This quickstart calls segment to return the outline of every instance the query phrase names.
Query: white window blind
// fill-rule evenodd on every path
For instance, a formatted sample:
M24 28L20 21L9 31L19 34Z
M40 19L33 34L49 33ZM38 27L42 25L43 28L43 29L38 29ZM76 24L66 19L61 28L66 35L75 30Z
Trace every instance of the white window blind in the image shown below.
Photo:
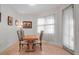
M65 46L70 49L73 50L74 50L74 24L73 13L73 9L74 8L71 7L67 8L64 12L64 39L63 37L64 41L64 46Z
M49 17L41 18L37 19L37 31L39 34L42 30L47 33L54 33L54 17L50 16Z
M44 25L45 23L45 19L44 18L40 18L36 21L38 21L37 24L38 25Z

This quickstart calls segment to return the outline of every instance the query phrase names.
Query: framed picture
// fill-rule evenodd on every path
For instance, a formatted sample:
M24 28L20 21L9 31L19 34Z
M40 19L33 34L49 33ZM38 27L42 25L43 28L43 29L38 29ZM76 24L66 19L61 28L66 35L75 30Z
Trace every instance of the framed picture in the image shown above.
M15 20L15 25L18 26L19 25L19 21L17 20Z
M1 11L0 13L0 23L1 21Z
M23 21L23 28L32 28L32 21Z
M13 24L13 17L9 16L8 17L8 25L12 26Z

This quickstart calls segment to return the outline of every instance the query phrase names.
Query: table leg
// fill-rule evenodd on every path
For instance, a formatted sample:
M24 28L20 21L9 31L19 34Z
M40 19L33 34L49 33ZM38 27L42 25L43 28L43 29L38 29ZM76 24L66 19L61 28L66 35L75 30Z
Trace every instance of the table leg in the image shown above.
M34 51L33 41L28 41L28 45L27 48L29 48L25 51Z

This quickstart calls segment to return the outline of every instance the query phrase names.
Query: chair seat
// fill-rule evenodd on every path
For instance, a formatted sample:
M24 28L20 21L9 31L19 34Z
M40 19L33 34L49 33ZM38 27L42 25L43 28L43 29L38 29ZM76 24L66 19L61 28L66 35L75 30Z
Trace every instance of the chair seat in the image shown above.
M27 42L25 41L21 41L21 44L27 44Z
M37 40L33 43L37 44L40 43L40 40Z

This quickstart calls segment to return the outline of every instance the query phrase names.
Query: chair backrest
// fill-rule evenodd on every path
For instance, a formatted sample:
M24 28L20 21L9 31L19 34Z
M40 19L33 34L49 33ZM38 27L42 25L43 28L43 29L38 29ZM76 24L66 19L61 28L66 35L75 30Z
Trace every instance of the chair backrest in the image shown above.
M40 41L42 41L43 33L43 31L41 31L40 35L39 39L40 37Z
M18 29L17 33L19 41L22 41L22 37L20 29L19 31Z
M21 31L21 37L24 37L24 32L21 28L20 33Z

